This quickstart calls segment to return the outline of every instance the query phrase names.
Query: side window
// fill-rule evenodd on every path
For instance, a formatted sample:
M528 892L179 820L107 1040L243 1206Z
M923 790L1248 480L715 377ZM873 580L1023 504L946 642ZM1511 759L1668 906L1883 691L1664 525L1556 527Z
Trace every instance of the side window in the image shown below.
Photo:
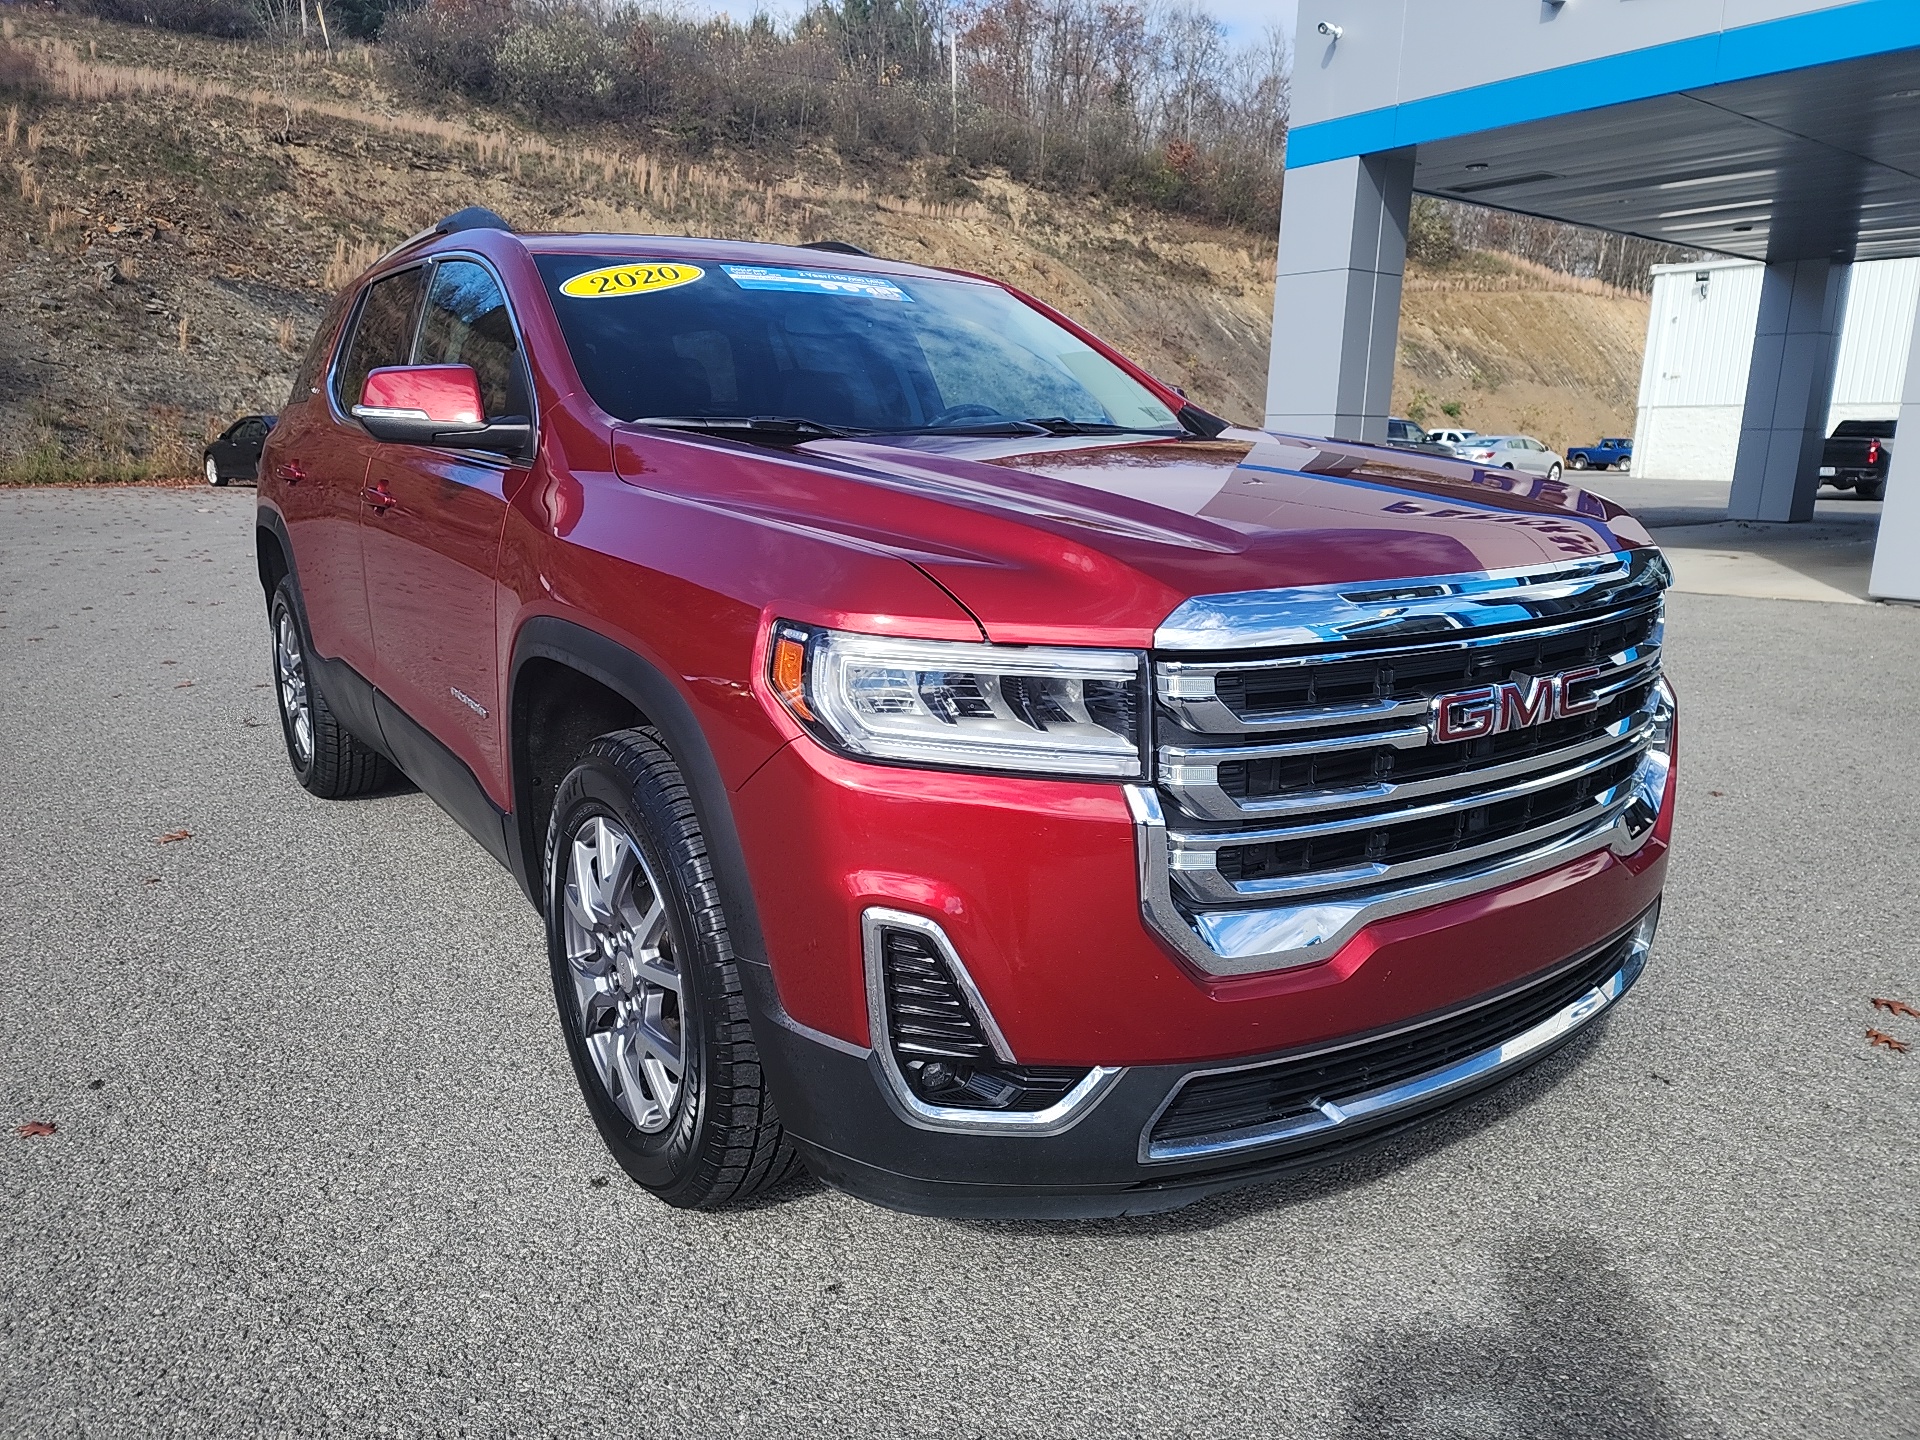
M305 403L315 390L353 292L349 288L339 293L330 303L317 324L314 335L293 380L288 402L289 406Z
M416 364L469 364L476 372L487 419L530 414L520 353L505 300L496 279L482 265L462 260L450 260L437 265L427 301L415 359Z
M423 282L423 270L415 268L376 282L368 291L343 360L336 371L335 399L341 410L349 413L362 394L367 375L376 368L406 364Z

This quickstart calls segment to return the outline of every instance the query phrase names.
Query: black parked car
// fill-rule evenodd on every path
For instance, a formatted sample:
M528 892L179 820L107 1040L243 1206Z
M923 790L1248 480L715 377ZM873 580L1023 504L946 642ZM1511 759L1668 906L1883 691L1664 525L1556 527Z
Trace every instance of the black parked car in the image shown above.
M206 447L203 455L205 477L210 485L222 486L235 479L257 481L259 457L266 437L277 417L257 414L241 417Z

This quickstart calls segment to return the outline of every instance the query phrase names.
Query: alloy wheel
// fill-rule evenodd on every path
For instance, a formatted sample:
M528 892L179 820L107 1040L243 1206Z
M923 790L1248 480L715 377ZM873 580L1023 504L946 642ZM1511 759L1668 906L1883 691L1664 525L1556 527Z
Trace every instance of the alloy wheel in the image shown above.
M205 477L209 485L218 487L221 483L217 463L213 457L210 455L205 458L204 467Z
M613 818L596 814L583 821L572 835L562 923L580 1033L603 1087L628 1121L639 1131L656 1134L670 1125L683 1091L682 975L668 918L664 891L631 835Z
M290 610L282 607L277 614L275 630L275 656L279 698L298 765L304 770L313 758L313 722L302 648L298 628Z

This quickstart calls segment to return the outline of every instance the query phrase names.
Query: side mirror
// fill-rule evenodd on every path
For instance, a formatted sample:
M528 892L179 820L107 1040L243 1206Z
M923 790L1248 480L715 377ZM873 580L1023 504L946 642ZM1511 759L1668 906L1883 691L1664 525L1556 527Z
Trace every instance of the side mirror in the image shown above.
M370 372L352 413L375 438L386 442L482 450L523 457L532 445L532 424L518 416L486 420L476 372L467 364L381 367Z

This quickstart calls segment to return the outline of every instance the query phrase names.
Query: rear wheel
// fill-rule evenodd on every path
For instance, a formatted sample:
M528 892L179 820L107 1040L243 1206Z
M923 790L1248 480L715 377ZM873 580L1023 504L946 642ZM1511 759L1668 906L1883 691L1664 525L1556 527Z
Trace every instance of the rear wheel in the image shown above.
M1879 500L1884 497L1886 485L1886 476L1870 478L1861 478L1854 483L1854 493L1857 498L1865 500Z
M799 1164L772 1105L753 1038L712 863L684 779L655 731L635 728L596 739L558 788L546 848L546 914L553 985L566 1045L591 1118L627 1176L672 1205L708 1209L752 1196L795 1173Z
M204 472L207 483L212 486L218 487L223 486L227 483L225 478L221 476L215 458L209 454L204 458Z
M320 798L345 798L366 793L390 782L393 772L386 758L351 734L338 720L315 681L309 661L310 645L301 620L291 576L279 582L270 609L276 696L289 760L302 787Z

